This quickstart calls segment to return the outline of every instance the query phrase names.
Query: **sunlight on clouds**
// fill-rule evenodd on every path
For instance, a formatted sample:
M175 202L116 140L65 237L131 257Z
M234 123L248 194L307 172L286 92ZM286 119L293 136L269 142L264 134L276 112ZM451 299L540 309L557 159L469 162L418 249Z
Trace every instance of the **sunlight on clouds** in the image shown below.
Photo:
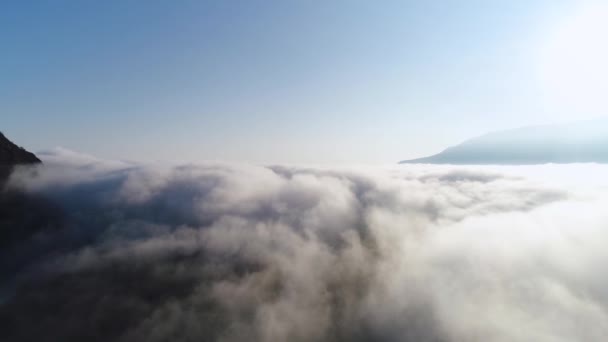
M603 341L608 333L608 279L601 274L608 260L606 248L608 166L591 164L526 166L393 165L382 167L348 167L258 166L211 164L176 166L152 164L121 164L56 150L43 155L47 163L33 170L21 169L11 179L12 187L21 190L43 209L39 215L65 210L52 234L45 234L47 228L33 227L31 239L21 236L0 252L14 254L0 275L14 283L18 291L0 288L6 301L0 308L0 328L27 340L29 324L36 324L49 339L70 341L69 336L99 335L108 340L185 341L208 339L228 342L252 339L259 341L458 341ZM108 331L86 323L90 306L98 319L118 326ZM53 301L61 302L65 310L48 312L39 308L53 308Z

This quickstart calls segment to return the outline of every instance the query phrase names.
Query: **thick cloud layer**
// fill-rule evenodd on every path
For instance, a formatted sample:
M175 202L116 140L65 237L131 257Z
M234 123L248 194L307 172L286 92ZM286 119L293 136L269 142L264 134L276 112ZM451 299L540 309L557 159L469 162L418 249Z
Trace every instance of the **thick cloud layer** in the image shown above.
M601 166L560 166L493 168L418 166L339 168L265 167L220 164L179 166L145 165L103 161L61 150L44 153L45 166L16 171L1 199L13 209L1 211L4 238L1 253L0 331L3 341L485 341L603 341L608 334L608 280L602 271L608 256L605 246L608 224L605 189L600 177L607 169Z

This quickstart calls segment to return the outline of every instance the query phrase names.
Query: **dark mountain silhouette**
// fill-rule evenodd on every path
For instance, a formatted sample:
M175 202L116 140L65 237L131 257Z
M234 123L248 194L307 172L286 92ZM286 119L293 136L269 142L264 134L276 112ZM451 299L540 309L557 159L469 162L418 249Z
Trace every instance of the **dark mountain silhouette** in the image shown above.
M12 187L5 184L14 167L25 165L36 165L42 163L33 153L29 152L13 143L0 132L0 279L5 279L11 274L26 264L31 252L26 249L21 248L22 244L45 231L57 231L62 224L63 213L60 208L44 197L28 193L18 188ZM3 290L0 285L0 300Z
M5 181L14 166L19 165L36 164L41 163L41 160L36 157L36 155L13 143L0 132L0 185Z
M608 163L608 119L597 119L588 121L557 125L533 126L491 133L471 139L429 157L401 161L400 163L457 164L487 164L524 165L552 163Z
M42 161L36 157L36 155L18 146L12 142L7 138L0 131L0 164L6 165L7 164L11 165L20 164L32 164L39 163Z

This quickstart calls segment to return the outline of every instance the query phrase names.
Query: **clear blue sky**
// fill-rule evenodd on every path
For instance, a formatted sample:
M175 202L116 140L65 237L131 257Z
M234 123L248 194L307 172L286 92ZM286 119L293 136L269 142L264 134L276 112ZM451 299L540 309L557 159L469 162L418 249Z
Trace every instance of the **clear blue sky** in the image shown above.
M4 1L0 6L0 130L16 142L35 151L59 146L108 158L181 161L232 160L255 162L391 162L432 153L464 139L491 130L568 120L595 113L576 113L547 99L547 90L539 79L540 49L567 18L582 6L580 1L484 1L217 1Z

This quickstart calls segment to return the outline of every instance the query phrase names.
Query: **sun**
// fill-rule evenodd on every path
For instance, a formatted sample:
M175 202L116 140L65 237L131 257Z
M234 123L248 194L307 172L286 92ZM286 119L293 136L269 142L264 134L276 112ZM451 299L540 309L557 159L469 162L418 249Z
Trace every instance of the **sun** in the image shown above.
M548 100L565 111L570 111L570 115L584 117L608 115L608 4L604 3L589 4L571 13L554 29L541 47L542 50L539 69L542 88Z

